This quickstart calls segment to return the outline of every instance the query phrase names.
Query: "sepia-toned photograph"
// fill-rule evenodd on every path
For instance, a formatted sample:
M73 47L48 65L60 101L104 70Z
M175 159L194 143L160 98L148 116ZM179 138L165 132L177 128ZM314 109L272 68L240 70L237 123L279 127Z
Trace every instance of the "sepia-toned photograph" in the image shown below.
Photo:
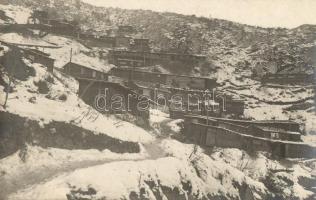
M312 0L0 0L0 200L316 200L316 1Z

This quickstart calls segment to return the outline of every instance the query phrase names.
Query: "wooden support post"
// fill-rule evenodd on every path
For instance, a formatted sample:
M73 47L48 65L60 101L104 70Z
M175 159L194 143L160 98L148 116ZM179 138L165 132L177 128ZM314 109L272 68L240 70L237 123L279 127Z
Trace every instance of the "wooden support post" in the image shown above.
M72 49L71 47L70 54L70 63L72 60Z

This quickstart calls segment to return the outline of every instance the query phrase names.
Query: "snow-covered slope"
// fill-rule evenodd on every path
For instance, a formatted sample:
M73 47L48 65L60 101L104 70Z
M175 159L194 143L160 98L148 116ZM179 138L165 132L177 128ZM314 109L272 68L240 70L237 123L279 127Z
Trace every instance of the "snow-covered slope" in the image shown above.
M12 0L11 4L27 6L31 8L41 8L48 11L52 18L57 17L76 20L84 30L90 29L97 30L99 34L106 34L106 30L115 28L119 25L131 25L137 30L136 37L141 37L148 38L152 41L151 45L153 49L158 50L171 51L181 53L195 53L208 55L207 56L210 65L204 66L191 67L192 71L187 70L188 73L200 74L204 76L213 75L215 67L218 74L230 67L241 71L246 74L259 67L261 62L268 69L273 67L275 63L281 68L287 69L288 73L301 72L310 72L312 65L316 65L314 59L310 59L316 53L311 51L315 44L316 35L314 34L316 29L315 25L303 25L294 29L276 28L264 28L246 25L218 19L190 16L172 13L160 13L151 11L96 7L79 1L67 0L56 0L52 1L48 0L39 1L25 0ZM179 69L178 73L183 73ZM229 80L230 76L225 78Z
M104 52L108 49L90 48L71 38L49 34L42 38L32 35L9 33L0 35L0 39L13 43L32 44L57 47L44 49L45 53L50 53L52 58L56 59L54 75L47 71L46 67L23 58L26 65L34 69L34 76L29 76L26 81L15 79L13 83L13 90L9 95L6 109L1 106L0 110L36 121L40 125L45 125L53 121L78 126L97 135L106 135L117 139L123 143L127 141L139 143L140 153L115 153L108 150L87 149L43 147L32 144L27 144L16 152L0 160L0 184L4 186L0 190L0 198L11 199L81 199L232 199L315 199L314 186L316 171L316 159L275 160L263 152L256 152L251 155L238 149L202 149L191 144L187 144L168 138L173 135L181 137L181 120L170 120L168 115L157 110L151 110L150 131L142 128L113 116L100 114L80 99L77 94L78 86L77 81L61 72L60 68L69 61L71 48L73 54L72 61L82 63L96 69L107 71L111 68L106 61L98 57L98 51ZM236 24L220 20L211 20L173 14L154 13L150 11L129 11L111 8L106 9L89 6L76 1L46 0L42 1L12 0L12 2L38 8L51 6L52 14L56 11L66 18L79 17L82 26L88 28L94 26L99 28L115 26L121 22L130 23L142 31L143 36L148 37L154 41L154 47L174 50L175 45L193 52L205 52L217 68L216 73L221 84L220 90L244 98L246 102L246 117L256 119L291 119L306 123L307 132L312 133L316 131L315 115L312 111L315 107L311 99L314 94L313 88L262 86L250 77L252 63L248 63L252 59L248 51L256 35L264 36L269 30ZM7 5L1 7L7 16L22 24L30 12L27 8ZM38 83L45 81L49 88L45 94L40 93ZM275 40L285 30L271 30ZM316 141L310 134L303 138L312 144ZM8 78L5 71L1 71L3 80L8 84ZM2 106L5 98L1 93L0 103ZM246 31L245 38L240 38L242 31ZM0 56L7 52L9 47L5 47ZM0 91L4 91L4 86L0 84ZM295 102L306 103L300 106ZM301 36L307 40L305 33Z
M93 54L99 50L98 48L93 49L89 49L80 43L74 40L67 38L59 36L49 34L43 38L41 39L44 41L55 44L56 45L61 47L62 48L52 49L47 49L47 52L50 53L52 58L56 59L56 61L55 66L59 68L63 67L66 63L70 61L70 57L72 52L72 56L71 61L97 70L100 71L104 72L108 72L113 66L112 66L106 62L108 61L98 58L97 56L92 56L88 54Z
M26 24L28 19L31 15L32 10L28 8L20 6L6 5L4 5L0 4L0 10L4 11L6 16L9 18L15 20L12 22L19 24Z
M100 114L91 107L87 105L77 96L76 91L70 90L78 87L77 82L64 76L57 70L54 72L57 77L63 78L65 82L63 83L52 74L46 71L46 68L36 63L32 64L25 58L24 62L35 69L35 77L31 77L26 81L22 81L16 80L14 87L14 92L9 94L9 99L7 105L6 111L20 115L32 119L37 120L41 123L46 123L52 121L61 121L75 124L89 130L108 135L122 140L133 141L143 141L143 142L152 140L152 136L142 129L129 123L121 121L117 119ZM46 94L40 94L35 83L40 81L49 79L49 77L53 77L52 83L49 83L49 92ZM52 57L57 56L59 52L51 52ZM61 95L66 95L66 100L60 100ZM1 98L1 104L3 105L5 98ZM0 86L3 92L4 87Z
M218 149L210 157L206 155L198 148L196 152L192 155L195 147L191 145L185 145L173 140L164 140L161 144L168 156L154 160L113 162L65 173L43 183L29 187L10 196L9 199L65 199L70 196L78 198L97 199L129 199L133 196L137 199L156 199L160 197L163 199L185 199L189 198L198 199L207 197L210 199L218 197L222 199L271 199L275 195L280 195L279 199L295 198L302 199L310 197L313 193L303 188L298 182L298 178L306 177L311 178L311 172L316 169L296 164L292 165L293 173L286 173L286 167L275 161L267 159L263 154L259 154L256 158L252 157L237 149ZM292 188L284 182L285 185L280 184L280 193L275 194L269 193L270 188L261 181L268 181L271 176L277 181L286 181L290 184L293 183ZM275 174L271 174L271 170L282 170Z

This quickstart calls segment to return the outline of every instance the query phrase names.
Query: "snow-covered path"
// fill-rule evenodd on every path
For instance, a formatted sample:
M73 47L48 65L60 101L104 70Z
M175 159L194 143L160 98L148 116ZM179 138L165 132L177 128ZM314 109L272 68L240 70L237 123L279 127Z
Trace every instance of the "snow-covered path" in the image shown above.
M2 196L9 197L10 195L23 190L32 188L50 181L57 177L66 175L71 173L74 171L87 168L94 167L117 162L128 161L134 161L155 160L160 158L167 157L167 152L163 149L161 144L172 135L176 133L169 124L175 120L170 119L165 113L155 113L158 115L152 118L160 118L155 124L159 127L156 127L159 133L157 137L152 136L156 139L148 141L144 141L140 143L141 149L140 153L132 154L116 154L113 156L108 156L106 153L100 152L94 156L93 155L90 157L84 156L84 158L79 160L77 159L61 161L56 158L56 162L61 163L58 165L49 165L41 166L35 169L33 168L32 163L30 168L27 169L28 171L18 175L11 176L2 182L0 176L0 182L4 183L5 192L0 193L0 198L2 194ZM24 163L19 163L21 167L25 168ZM81 153L85 154L85 150ZM79 156L82 157L82 155L78 155ZM73 154L77 155L77 153Z
M32 171L31 173L25 173L21 176L16 176L9 180L4 180L2 188L3 190L0 194L2 198L8 197L12 194L25 189L34 187L54 179L54 178L68 174L76 170L102 165L115 162L130 161L155 160L166 156L166 154L159 144L163 141L161 139L157 139L149 143L143 144L144 152L139 152L140 156L136 157L128 158L120 158L116 159L110 158L106 158L99 160L92 161L88 160L79 161L66 163L61 166L54 166ZM2 182L0 179L0 183Z
M114 162L116 160L114 160L108 159L110 160L88 161L83 161L65 164L62 167L58 168L48 168L35 171L32 172L34 173L26 173L21 176L15 177L13 179L6 181L3 185L3 190L0 197L4 198L18 191L32 186L33 185L41 184L42 183L50 180L60 175L65 174L66 174L77 169L80 169L98 165L105 164L110 162Z

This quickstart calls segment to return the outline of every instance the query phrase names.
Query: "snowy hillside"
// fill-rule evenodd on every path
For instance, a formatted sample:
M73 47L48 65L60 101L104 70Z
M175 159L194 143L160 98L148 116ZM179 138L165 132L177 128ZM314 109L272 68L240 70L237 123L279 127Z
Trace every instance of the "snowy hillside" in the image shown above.
M82 101L78 95L79 84L74 78L63 73L62 68L69 60L72 51L71 60L107 73L113 66L99 56L99 52L107 52L108 48L89 47L74 38L51 34L39 38L36 29L25 33L0 33L0 40L7 43L1 43L0 54L1 58L13 49L8 43L23 45L44 45L43 51L55 59L54 72L49 72L45 66L22 57L23 66L27 69L25 80L12 75L13 64L9 66L0 66L0 124L6 130L1 133L2 141L0 151L0 199L21 200L63 200L146 199L154 200L195 199L252 200L289 199L310 200L316 198L316 160L300 158L294 159L277 159L266 152L249 152L232 148L201 147L187 143L182 134L182 120L171 120L168 114L156 109L150 109L149 127L141 127L131 123L127 114L118 115L102 114ZM288 40L300 38L306 47L316 41L303 27L291 30L276 29L272 30L238 24L222 20L200 18L169 13L157 13L149 11L134 11L110 8L98 8L76 1L46 0L42 1L20 0L0 1L14 5L0 5L5 14L0 23L25 23L33 8L46 8L53 14L63 17L77 19L83 28L95 28L103 30L124 23L131 24L139 30L139 35L150 38L153 42L153 48L182 52L205 53L212 65L195 69L195 74L214 76L218 78L219 90L243 99L245 103L245 119L289 119L305 124L306 135L302 139L312 145L316 145L316 121L314 97L315 93L313 86L293 85L289 86L271 85L263 85L250 76L255 61L251 54L268 52L271 46L259 46L257 50L252 50L257 42L253 37L258 34L263 41L269 33L273 42L283 43ZM281 33L289 33L289 38L284 38ZM294 62L303 60L300 56ZM6 94L9 90L5 108Z
M204 75L212 75L215 67L217 72L226 71L226 67L232 67L237 71L247 74L251 71L263 65L268 69L273 67L276 64L281 68L290 73L299 72L310 72L311 68L315 63L315 52L312 48L315 46L316 38L315 32L316 28L314 25L303 25L294 29L276 28L264 28L235 23L229 21L216 19L182 15L171 13L159 13L150 11L138 10L127 10L116 8L108 8L96 7L79 1L61 0L48 1L13 0L9 3L35 8L42 8L48 11L52 18L58 18L73 19L77 21L84 30L91 29L98 31L97 34L105 34L106 30L114 28L120 25L131 25L136 28L137 32L135 36L140 37L149 38L152 42L152 48L156 50L170 51L181 53L189 53L206 54L211 64L209 67L199 66L199 69L191 72ZM225 79L229 80L229 76Z
M3 10L6 17L3 16L3 19L0 20L3 20L4 22L8 22L22 24L28 23L27 22L28 17L31 15L32 10L31 9L20 6L4 5L0 4L0 9L2 12Z
M290 173L286 172L286 168L277 162L266 158L263 154L259 154L254 158L237 149L215 150L211 157L207 156L198 149L196 154L192 158L190 156L194 146L189 145L185 145L175 141L166 139L160 145L164 149L166 155L162 158L139 161L127 161L113 162L98 165L61 174L40 184L31 186L10 196L9 199L66 199L66 194L68 198L107 199L161 199L194 199L207 198L211 199L217 197L223 199L271 199L273 195L268 191L272 189L279 192L276 193L278 199L287 199L288 197L302 199L308 198L313 193L304 189L299 183L300 179L311 177L311 173L315 173L315 168L311 168L300 164L295 164L291 166L294 171ZM34 153L30 150L31 156L40 156ZM281 170L274 175L273 170ZM272 181L276 181L277 185L273 185ZM294 187L288 187L290 183ZM268 182L264 185L262 182Z
M10 94L10 99L7 105L6 111L36 120L42 123L53 121L61 121L71 123L73 123L86 129L100 133L108 134L110 136L124 140L131 141L149 141L153 138L142 129L138 128L134 125L123 122L120 123L120 126L114 126L119 121L114 118L105 116L100 114L91 107L82 102L77 95L76 91L72 91L71 88L78 88L76 81L64 76L57 71L53 72L58 76L62 78L63 82L60 81L38 64L32 64L25 60L26 64L34 68L35 70L35 77L31 77L26 81L17 81L14 86L14 92ZM54 80L49 85L49 90L46 95L38 93L38 87L34 84L42 80L47 80L51 78ZM64 95L66 99L60 98ZM1 99L3 105L4 98ZM3 92L3 86L0 86Z

